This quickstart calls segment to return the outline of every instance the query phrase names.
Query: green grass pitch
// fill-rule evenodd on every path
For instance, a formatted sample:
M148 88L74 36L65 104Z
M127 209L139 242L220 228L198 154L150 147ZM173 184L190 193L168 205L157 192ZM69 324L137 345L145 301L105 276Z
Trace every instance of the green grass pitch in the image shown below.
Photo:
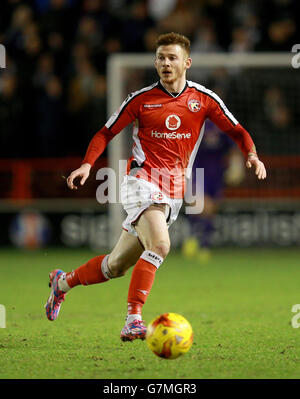
M96 254L87 250L46 249L33 252L8 249L2 249L0 268L0 303L6 307L6 328L0 328L0 379L54 379L58 378L67 379L156 379L160 378L171 379L231 379L235 378L258 379L298 379L300 375L300 330L291 326L292 306L300 302L300 264L299 251L295 249L258 250L240 249L215 250L210 261L204 265L192 260L185 260L180 254L173 251L158 271L152 291L144 308L143 317L147 323L156 316L165 312L175 312L183 315L191 322L194 332L194 342L190 351L182 357L175 360L160 359L150 352L145 341L121 342L119 336L125 318L127 293L131 271L124 277L98 285L77 287L67 294L58 319L54 322L47 321L43 307L49 293L48 282L48 271L58 266L67 271L74 269Z

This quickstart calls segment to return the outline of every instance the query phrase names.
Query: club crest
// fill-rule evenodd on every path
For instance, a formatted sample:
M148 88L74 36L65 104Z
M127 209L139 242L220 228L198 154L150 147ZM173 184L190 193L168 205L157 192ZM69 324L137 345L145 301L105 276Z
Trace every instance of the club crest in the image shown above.
M201 105L200 101L193 99L192 99L188 102L188 106L189 108L192 112L196 112L200 111L201 107Z
M164 198L163 194L160 192L156 192L151 194L151 199L156 202L159 202L163 200Z

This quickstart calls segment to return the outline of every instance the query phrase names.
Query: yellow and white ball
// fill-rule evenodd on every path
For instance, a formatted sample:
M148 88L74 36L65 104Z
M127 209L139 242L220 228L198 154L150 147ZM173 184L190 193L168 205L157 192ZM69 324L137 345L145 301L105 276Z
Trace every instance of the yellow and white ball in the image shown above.
M175 359L184 354L189 350L193 342L193 331L189 322L181 315L174 313L166 313L157 317L150 322L147 328L146 341L149 348L153 353L160 357L167 359Z

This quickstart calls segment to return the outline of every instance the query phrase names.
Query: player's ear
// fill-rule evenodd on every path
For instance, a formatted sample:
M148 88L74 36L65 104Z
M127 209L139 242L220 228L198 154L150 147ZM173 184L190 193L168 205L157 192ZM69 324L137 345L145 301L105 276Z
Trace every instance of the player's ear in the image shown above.
M192 60L189 56L188 59L187 57L185 61L186 69L189 69L191 67L192 63Z

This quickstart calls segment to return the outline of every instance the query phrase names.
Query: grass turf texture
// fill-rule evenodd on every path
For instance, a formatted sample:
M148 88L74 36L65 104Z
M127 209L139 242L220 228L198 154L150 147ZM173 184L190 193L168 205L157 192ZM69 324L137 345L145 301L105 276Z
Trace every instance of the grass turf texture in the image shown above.
M143 316L148 324L155 316L165 312L175 312L184 315L190 322L194 330L194 344L187 354L175 360L166 360L156 357L147 347L145 341L121 342L119 336L125 318L127 293L131 272L122 278L103 284L86 287L77 287L67 295L59 316L55 322L47 321L43 307L49 294L48 275L50 270L58 266L69 272L96 254L86 250L74 250L52 249L30 252L6 249L1 251L0 278L0 303L6 306L6 328L0 329L0 378L13 379L34 378L41 379L69 378L116 379L164 378L168 379L205 378L229 379L234 378L300 378L300 329L291 328L291 319L294 315L291 311L292 305L300 303L300 280L299 251L289 249L267 250L216 250L209 262L204 265L182 258L179 253L172 252L158 271L152 291L144 308Z

